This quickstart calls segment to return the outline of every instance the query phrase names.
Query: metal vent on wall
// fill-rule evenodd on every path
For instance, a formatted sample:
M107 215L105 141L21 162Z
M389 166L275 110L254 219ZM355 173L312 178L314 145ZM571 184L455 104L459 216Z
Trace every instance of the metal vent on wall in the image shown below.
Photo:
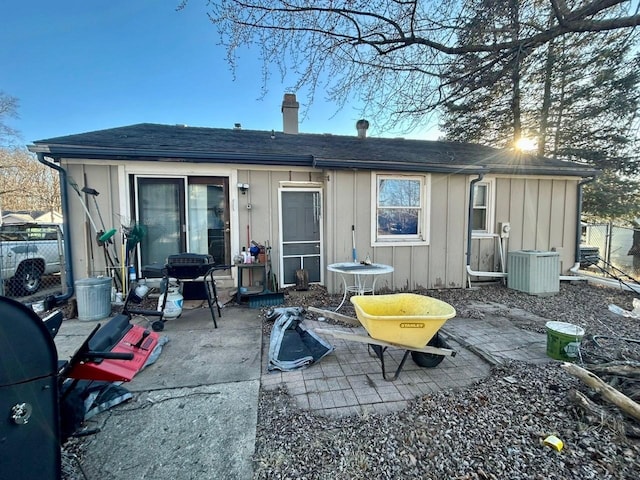
M534 295L541 295L559 293L560 273L559 253L550 251L522 250L508 253L508 267L507 286L512 289L517 290Z

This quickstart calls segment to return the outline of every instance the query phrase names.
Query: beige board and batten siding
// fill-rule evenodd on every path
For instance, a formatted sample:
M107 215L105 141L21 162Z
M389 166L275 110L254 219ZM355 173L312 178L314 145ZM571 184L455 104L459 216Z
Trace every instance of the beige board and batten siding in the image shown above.
M278 188L282 182L296 183L323 182L323 175L321 171L257 168L237 170L237 182L250 184L246 194L239 193L236 183L230 182L230 200L237 199L237 223L232 219L232 235L236 235L236 242L232 241L241 248L247 245L247 226L249 226L249 239L261 243L268 241L272 247L273 266L278 276L279 240L279 217ZM120 211L121 200L120 196L122 187L118 182L121 162L108 163L104 161L89 160L79 161L75 160L71 162L63 162L63 166L76 181L80 189L86 185L97 190L100 194L97 198L106 229L117 228L119 233L113 237L118 254L121 252L121 222L130 219L130 213ZM96 243L94 233L86 219L86 215L77 195L70 187L69 192L69 211L73 227L70 233L74 245L73 266L76 278L82 278L106 272L104 255ZM177 164L163 163L162 176L179 175L212 176L229 175L232 181L231 170L205 165ZM151 165L147 163L130 162L127 166L126 174L148 174ZM101 226L92 199L88 197L87 205L99 229ZM128 205L126 199L122 208L126 209ZM236 255L234 249L230 255Z
M504 244L507 250L503 253L507 259L507 251L529 250L548 251L555 250L559 252L561 273L565 273L574 265L576 227L577 179L541 177L537 178L511 177L504 176L496 178L495 215L494 231L498 233L499 223L508 222L512 225L508 238ZM500 271L500 261L497 249L498 240L490 238L473 238L472 245L471 268L476 271Z
M429 241L427 245L401 246L373 246L371 235L371 209L375 202L371 190L371 176L377 172L361 171L329 171L256 168L237 170L237 181L251 185L246 195L238 194L238 245L246 245L248 224L251 238L259 242L270 241L275 270L279 256L279 216L278 189L283 184L314 182L325 185L324 202L325 241L324 245L325 283L330 291L335 292L340 288L339 278L326 272L326 263L351 261L351 224L356 225L356 246L359 259L364 259L368 254L375 262L394 265L395 271L378 279L377 288L394 291L419 288L457 288L466 286L466 231L469 178L465 175L431 174L429 202ZM495 230L500 222L510 221L512 227L507 246L509 251L526 249L559 251L562 272L573 266L575 241L575 216L577 197L577 179L528 178L503 176L496 178ZM86 160L82 163L75 161L61 163L81 189L85 184L101 193L97 199L106 229L116 228L121 232L120 222L130 216L120 211L120 190L118 164ZM69 189L69 210L71 222L77 226L68 232L74 245L73 266L76 278L91 276L106 271L105 261L77 194ZM494 271L499 266L493 241L474 239L472 243L472 269ZM93 201L89 196L87 205L101 229ZM117 251L121 251L119 234L113 237ZM480 257L486 259L482 265L479 261ZM238 189L232 183L230 189Z
M465 238L467 177L462 175L430 174L427 205L428 241L425 245L403 245L398 243L387 246L375 245L372 236L372 208L376 208L372 188L372 176L379 173L394 174L398 172L342 171L328 171L326 203L330 215L326 217L326 246L327 262L346 262L352 260L352 246L351 225L356 226L356 248L358 260L364 260L367 255L376 263L393 265L394 273L377 278L376 291L390 291L413 290L419 288L462 288L465 281ZM326 277L326 284L329 291L335 294L341 287L339 275L331 274Z
M71 163L63 160L60 165L67 171L68 179L77 183L79 191L86 186L95 190L100 193L95 198L107 231L114 228L118 231L112 238L119 259L121 250L121 244L122 220L130 218L127 213L123 214L120 210L120 202L118 194L120 188L117 165L110 164L101 161L75 160ZM73 188L69 184L68 195L70 231L64 234L70 239L73 250L72 263L75 280L101 275L109 274L102 248L97 243L96 234L88 219L79 197ZM102 229L101 221L92 197L81 192L82 199L85 203L98 229ZM114 249L113 244L109 249L113 255Z
M271 248L272 267L278 279L280 279L279 262L281 253L280 248L279 217L280 213L279 198L279 189L283 184L291 187L302 188L310 183L322 184L324 180L324 175L321 171L315 170L265 169L241 169L237 171L238 183L245 183L250 186L245 195L238 194L238 211L239 241L240 249L247 244L247 226L249 226L249 238L263 245L268 241ZM251 204L251 208L246 207Z

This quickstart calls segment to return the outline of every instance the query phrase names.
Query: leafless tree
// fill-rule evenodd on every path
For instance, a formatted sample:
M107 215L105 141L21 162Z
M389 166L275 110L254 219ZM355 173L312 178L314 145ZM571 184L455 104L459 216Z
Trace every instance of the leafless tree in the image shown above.
M38 162L34 155L21 148L0 148L0 194L1 206L3 210L25 211L60 211L59 176L50 169Z
M18 102L17 98L8 95L0 90L0 145L6 145L19 136L19 132L9 126L6 122L6 118L18 118L17 108L18 110Z
M226 46L230 65L235 68L242 47L258 45L263 63L263 86L265 90L274 65L282 79L294 78L290 90L305 93L307 108L320 91L339 108L355 97L363 104L363 114L385 114L371 118L375 127L402 126L412 128L424 123L438 107L454 98L457 91L442 83L457 81L444 74L459 57L475 53L478 59L475 71L465 75L481 74L497 64L511 65L517 59L557 38L576 32L599 32L636 27L640 21L637 2L626 0L523 0L519 2L518 28L507 33L499 31L479 38L471 36L460 42L473 15L466 2L455 0L322 0L314 2L289 0L219 0L208 2L210 19L218 28L222 44ZM541 23L534 13L538 5L552 10L553 17ZM512 75L517 70L505 67L503 75ZM183 0L178 8L184 8L189 0Z

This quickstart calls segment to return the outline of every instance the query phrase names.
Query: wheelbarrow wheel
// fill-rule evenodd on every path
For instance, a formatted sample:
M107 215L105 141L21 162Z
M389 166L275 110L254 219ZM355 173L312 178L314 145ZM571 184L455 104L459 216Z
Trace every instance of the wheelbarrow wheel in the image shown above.
M433 368L439 365L444 359L445 355L432 354L421 352L415 351L411 351L411 356L413 361L419 366L425 368ZM428 342L427 346L442 348L446 347L446 343L442 339L437 332L436 335Z

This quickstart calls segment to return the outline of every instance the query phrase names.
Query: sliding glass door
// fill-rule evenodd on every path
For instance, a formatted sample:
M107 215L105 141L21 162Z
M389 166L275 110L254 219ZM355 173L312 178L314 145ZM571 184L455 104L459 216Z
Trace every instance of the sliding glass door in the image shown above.
M216 264L231 264L230 245L230 217L228 195L228 177L190 177L172 178L136 177L136 197L132 200L136 206L138 223L147 231L140 242L140 265L164 264L168 255L185 252L213 255Z
M206 253L212 255L216 264L230 264L230 226L228 202L228 179L224 177L189 177L188 182L188 226L188 238L190 251L196 253Z
M142 266L158 263L163 266L168 255L179 253L186 251L186 237L184 233L185 217L184 178L148 178L138 177L137 182L138 216L138 222L146 231L140 242L140 258Z

